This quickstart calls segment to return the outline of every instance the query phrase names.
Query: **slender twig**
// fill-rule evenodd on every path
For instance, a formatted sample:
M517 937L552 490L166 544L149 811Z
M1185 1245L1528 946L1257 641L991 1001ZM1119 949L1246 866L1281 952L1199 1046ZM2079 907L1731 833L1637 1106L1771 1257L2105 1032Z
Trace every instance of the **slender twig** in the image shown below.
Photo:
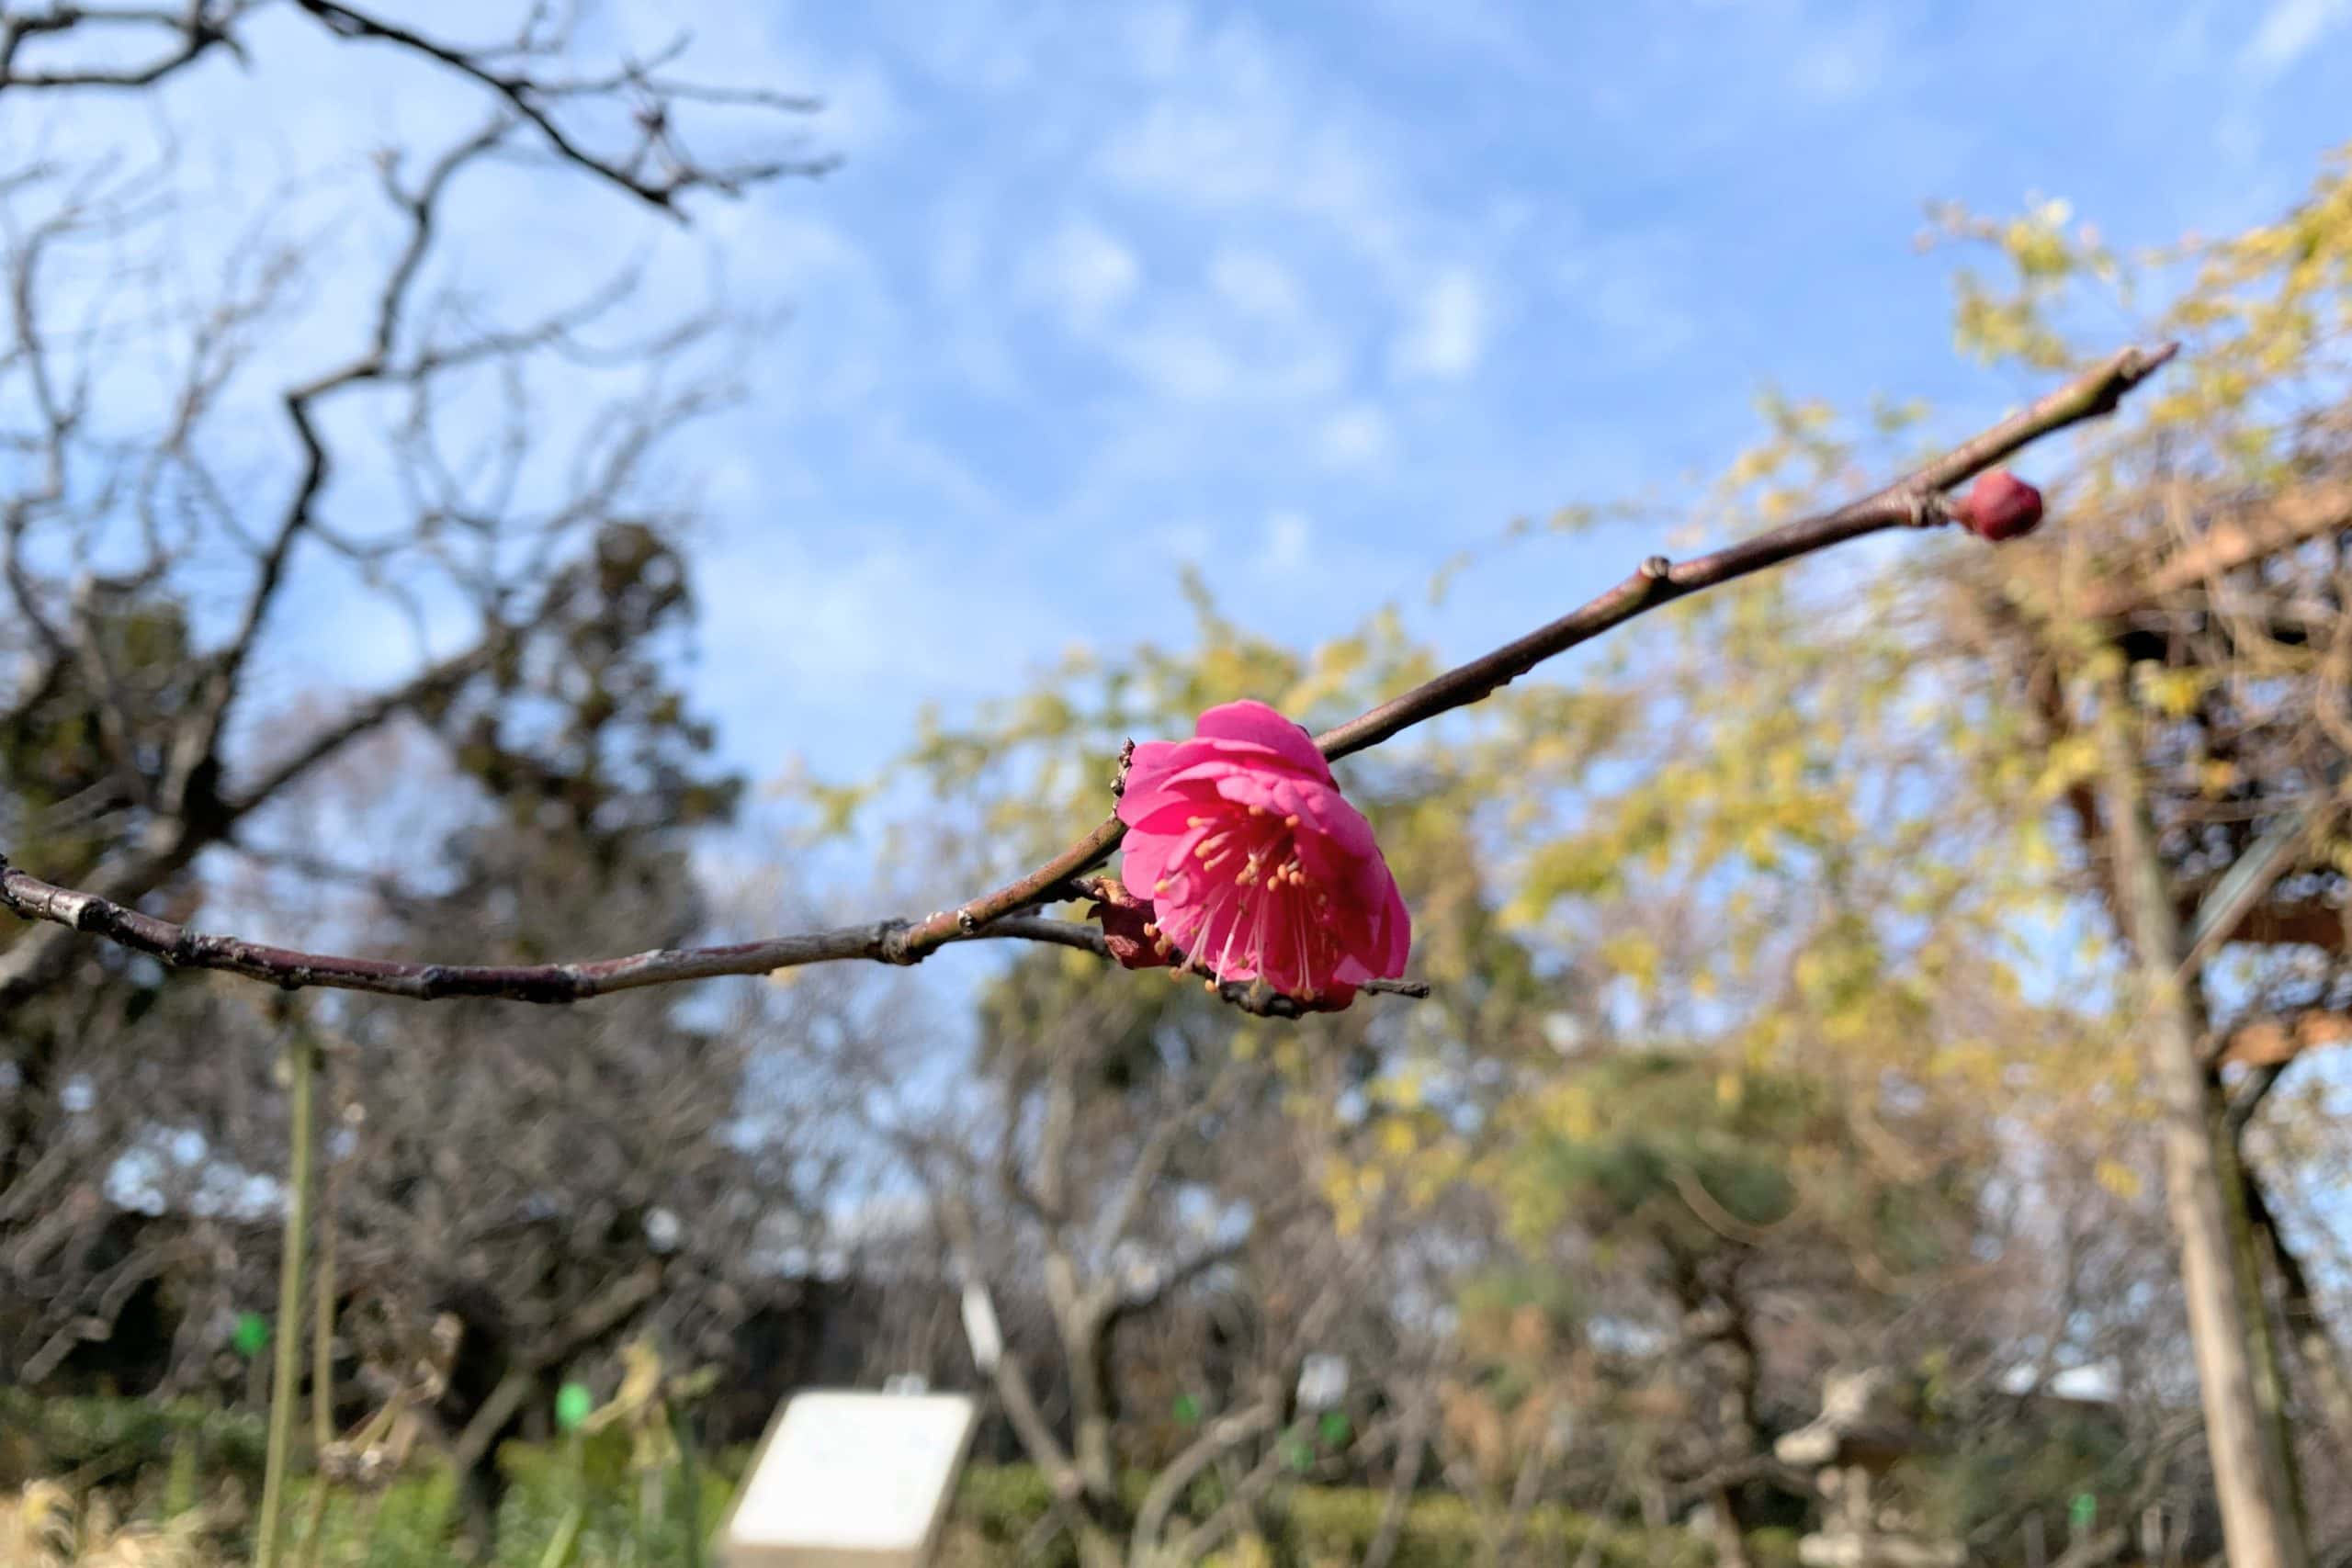
M831 158L785 159L727 169L694 167L676 171L661 181L649 180L638 172L639 162L666 133L666 116L640 118L641 146L635 154L618 159L594 153L578 143L555 119L549 101L594 91L612 92L626 85L658 91L641 73L595 84L549 84L487 62L480 52L449 46L401 25L333 0L295 0L296 5L342 38L382 41L431 60L496 95L535 128L553 153L606 180L638 199L675 218L678 195L690 188L706 186L729 195L787 174L820 175L834 166ZM813 106L807 100L770 94L749 95L706 89L691 95L705 102L733 99L764 107L804 113Z
M314 1184L313 1111L316 1047L307 1032L298 1028L289 1036L287 1057L290 1078L289 1202L283 1236L264 1486L255 1559L256 1568L277 1568L279 1557L287 1482L299 1396L299 1354L303 1340L297 1327L303 1285L304 1259Z
M886 961L904 922L888 921L715 947L652 951L597 962L526 965L446 965L318 954L198 932L107 899L54 886L0 862L0 905L26 918L50 920L154 956L176 967L216 970L266 982L290 990L315 987L357 990L421 1001L466 997L562 1004L624 990L717 976L755 975L817 963L857 959ZM1099 932L1072 923L1032 917L1011 917L972 933L973 937L1023 940L1103 953Z
M82 87L132 88L148 87L196 62L217 46L243 57L243 50L229 27L247 6L240 3L215 13L201 4L187 5L176 12L164 6L98 9L58 3L46 11L0 18L0 88L52 89ZM179 40L164 51L134 64L73 68L28 73L15 72L12 62L23 41L31 36L68 32L84 24L148 26L180 33Z
M313 1438L313 1474L300 1558L300 1568L315 1568L321 1560L333 1480L324 1460L336 1438L334 1421L333 1340L336 1312L337 1217L347 1160L334 1156L327 1170L318 1213L318 1250L313 1288L311 1397ZM330 1124L340 1124L342 1117L330 1113Z
M835 156L789 153L724 165L701 163L682 148L674 121L677 106L694 104L797 117L816 112L816 100L763 88L707 85L660 74L685 40L650 60L628 59L599 75L537 75L533 66L554 53L558 39L526 36L506 46L459 46L429 35L396 17L378 16L335 0L294 0L294 7L340 39L385 45L470 83L497 100L504 112L529 125L548 154L682 222L681 197L705 188L729 197L782 177L823 175L838 164ZM44 91L144 89L198 63L217 50L247 62L240 25L261 6L253 0L106 9L59 0L44 10L0 15L0 90ZM39 70L19 69L16 60L28 39L53 39L100 28L157 30L166 37L142 57L124 63L101 62ZM560 122L560 108L591 105L581 117L598 123L597 107L625 107L633 130L624 147L598 152Z
M852 959L909 964L952 942L982 938L1036 941L1102 953L1102 939L1091 929L1034 916L1035 907L1069 897L1072 880L1105 862L1125 834L1115 815L1023 876L964 904L915 920L895 919L721 946L659 950L604 960L526 965L440 964L322 954L198 932L96 895L58 886L0 862L0 906L26 919L47 921L98 936L181 967L218 970L291 989L325 986L417 999L470 997L563 1004L625 990ZM1660 555L1645 560L1628 579L1567 615L1316 737L1325 756L1337 760L1376 746L1416 725L1481 700L1542 662L1664 604L1873 533L1951 522L1944 493L2036 440L2109 412L2175 353L2171 344L2123 350L2039 400L1874 493L1679 564ZM1227 1001L1274 1016L1295 1016L1305 1006L1254 985L1227 985L1219 989ZM1425 988L1405 981L1388 987L1425 995Z

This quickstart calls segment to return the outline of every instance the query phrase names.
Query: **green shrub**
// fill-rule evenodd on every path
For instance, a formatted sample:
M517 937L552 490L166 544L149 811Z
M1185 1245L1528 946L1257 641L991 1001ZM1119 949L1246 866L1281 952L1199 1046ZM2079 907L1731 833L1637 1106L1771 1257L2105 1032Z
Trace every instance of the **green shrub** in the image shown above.
M35 1465L27 1474L80 1475L117 1492L149 1517L165 1517L232 1481L257 1496L265 1431L259 1419L191 1405L150 1406L124 1401L35 1401L0 1391L0 1463ZM573 1568L661 1568L686 1561L678 1473L665 1477L661 1517L642 1520L638 1479L628 1471L628 1438L616 1431L570 1445L507 1444L497 1459L509 1486L499 1514L496 1552L486 1568L535 1568L566 1512L580 1504L583 1521ZM459 1517L455 1479L445 1467L421 1456L391 1484L375 1495L334 1491L322 1514L321 1562L328 1568L446 1568ZM952 1506L943 1560L947 1568L994 1568L1009 1564L1051 1510L1051 1492L1041 1472L1029 1465L970 1465ZM1375 1489L1297 1486L1272 1495L1260 1515L1266 1547L1282 1568L1352 1568L1378 1533L1387 1495ZM1598 1568L1708 1568L1714 1555L1704 1539L1687 1531L1651 1532L1611 1524L1560 1506L1544 1505L1523 1520L1512 1562L1569 1568L1598 1531L1592 1560ZM1391 1568L1448 1568L1484 1558L1489 1518L1462 1498L1432 1492L1412 1499L1399 1533ZM751 1457L748 1449L700 1456L698 1525L707 1541L721 1518ZM1748 1544L1758 1568L1791 1568L1796 1559L1792 1531L1758 1531ZM307 1534L311 1482L300 1477L292 1489L290 1517L297 1540ZM1075 1568L1073 1545L1061 1536L1027 1561L1047 1568ZM1189 1499L1189 1517L1204 1517L1221 1499L1212 1478ZM1122 1485L1130 1509L1140 1504L1149 1477L1131 1473Z
M224 1474L258 1483L264 1462L266 1427L261 1417L190 1401L162 1403L105 1398L38 1399L20 1390L0 1390L0 1483L13 1489L36 1477L74 1477L83 1484L118 1484L127 1478L164 1474L175 1461L215 1483Z
M1564 1564L1575 1562L1593 1535L1600 1537L1593 1561L1609 1568L1702 1568L1713 1556L1702 1541L1681 1531L1660 1535L1616 1527L1560 1505L1544 1505L1530 1510L1519 1528L1514 1561ZM1306 1568L1357 1563L1377 1534L1388 1501L1384 1492L1352 1487L1293 1491L1285 1504L1286 1536L1296 1561ZM1452 1495L1428 1494L1417 1496L1408 1507L1391 1562L1394 1568L1437 1568L1479 1560L1485 1553L1487 1529L1499 1527L1499 1517L1487 1517L1465 1499Z

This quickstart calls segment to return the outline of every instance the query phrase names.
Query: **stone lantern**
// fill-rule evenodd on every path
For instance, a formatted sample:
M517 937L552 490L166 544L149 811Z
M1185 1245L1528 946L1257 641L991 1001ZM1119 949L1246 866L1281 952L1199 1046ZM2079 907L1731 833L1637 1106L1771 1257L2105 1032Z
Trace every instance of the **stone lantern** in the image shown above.
M1774 1452L1783 1463L1817 1472L1826 1504L1823 1529L1799 1540L1799 1560L1812 1568L1964 1568L1967 1553L1959 1542L1928 1540L1873 1506L1873 1486L1894 1464L1926 1446L1902 1380L1889 1369L1876 1368L1857 1372L1833 1373L1825 1382L1822 1413L1811 1423L1779 1438Z

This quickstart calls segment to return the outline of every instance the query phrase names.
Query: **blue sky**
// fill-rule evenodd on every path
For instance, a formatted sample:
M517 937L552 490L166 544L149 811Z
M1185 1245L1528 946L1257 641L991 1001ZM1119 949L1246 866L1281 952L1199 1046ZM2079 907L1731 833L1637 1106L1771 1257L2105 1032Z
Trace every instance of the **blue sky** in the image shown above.
M1952 355L1946 257L1915 253L1924 202L1949 197L1995 209L2059 195L2125 243L2246 224L2292 199L2352 122L2328 85L2352 81L2352 0L1860 5L1838 0L1658 0L1646 6L1381 1L1265 5L947 0L871 6L642 0L606 7L615 28L648 41L684 25L703 74L819 95L814 142L844 156L836 174L702 209L695 237L659 242L675 278L706 243L723 254L736 297L793 312L755 359L748 404L695 433L673 466L709 503L696 566L706 620L690 686L750 773L773 778L797 756L837 776L870 768L906 737L916 705L1008 691L1069 644L1182 635L1178 569L1197 562L1248 622L1307 641L1421 588L1434 566L1510 520L1720 468L1753 430L1751 399L1766 382L1857 409L1881 390L1977 420L2035 389ZM390 130L446 141L472 122L471 96L285 17L263 27L250 75L220 59L174 84L163 112L219 158L216 238L265 198L258 174L351 169ZM539 299L639 243L638 217L604 191L547 176L477 195L452 238L467 276ZM1619 532L1522 548L1473 573L1422 627L1462 653L1573 604L1661 542ZM285 648L272 690L380 676L413 655L399 623L361 604ZM121 99L83 99L64 135L122 134ZM401 6L464 36L475 6ZM328 179L325 198L366 204L367 186ZM0 141L25 135L29 106L9 105Z
M2245 224L2292 198L2352 121L2323 85L2352 80L2352 5L2315 3L1860 6L1814 0L1678 0L1648 6L954 4L703 7L699 39L764 51L783 78L831 98L819 131L846 156L838 175L711 218L797 311L717 480L723 544L707 562L705 694L745 764L764 772L789 750L853 769L889 748L917 702L1002 691L1068 643L1181 632L1173 573L1197 560L1250 621L1310 638L1419 585L1434 564L1519 514L1622 493L1725 462L1751 430L1751 397L1767 381L1856 407L1879 389L1981 415L2031 389L1951 355L1945 259L1914 252L1923 201L1950 196L1995 209L2060 194L2123 242ZM1471 579L1431 630L1461 651L1582 598L1647 542L1605 536L1519 555Z

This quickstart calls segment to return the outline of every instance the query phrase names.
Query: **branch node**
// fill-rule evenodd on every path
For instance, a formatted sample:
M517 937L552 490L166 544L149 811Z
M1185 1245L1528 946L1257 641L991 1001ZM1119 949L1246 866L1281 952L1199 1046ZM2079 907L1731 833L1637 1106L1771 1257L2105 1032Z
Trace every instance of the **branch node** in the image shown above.
M923 954L912 949L908 939L915 925L904 919L895 918L879 922L876 945L876 955L881 962L899 966L911 966L920 962Z

